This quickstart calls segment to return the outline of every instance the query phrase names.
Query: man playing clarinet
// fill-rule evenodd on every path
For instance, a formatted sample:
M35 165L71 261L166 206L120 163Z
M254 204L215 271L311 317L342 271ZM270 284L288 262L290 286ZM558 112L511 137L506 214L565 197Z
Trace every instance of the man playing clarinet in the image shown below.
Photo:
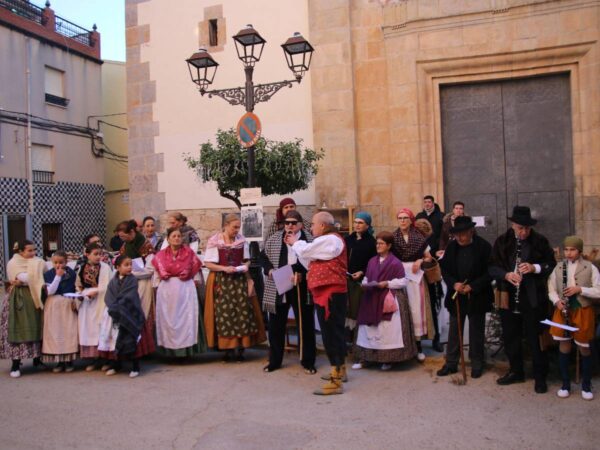
M501 301L500 314L505 352L509 360L510 368L508 373L496 380L499 385L508 385L524 381L523 353L521 341L524 333L531 349L536 393L547 393L546 377L548 370L547 353L540 347L540 336L544 328L539 322L545 319L547 303L547 280L556 264L553 250L545 237L532 229L538 220L532 218L530 208L525 206L514 206L512 217L507 218L512 222L510 229L496 239L493 247L489 270L491 277L496 280Z

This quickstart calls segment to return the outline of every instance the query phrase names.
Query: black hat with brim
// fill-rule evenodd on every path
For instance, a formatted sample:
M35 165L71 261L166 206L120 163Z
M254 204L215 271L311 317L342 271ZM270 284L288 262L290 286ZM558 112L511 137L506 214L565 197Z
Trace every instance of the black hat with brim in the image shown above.
M532 218L530 208L526 206L518 206L518 205L513 208L513 212L511 217L508 217L509 220L519 225L524 226L532 226L538 223L536 219Z
M454 234L465 231L475 227L475 223L470 216L457 216L454 221L454 225L449 229L450 233Z

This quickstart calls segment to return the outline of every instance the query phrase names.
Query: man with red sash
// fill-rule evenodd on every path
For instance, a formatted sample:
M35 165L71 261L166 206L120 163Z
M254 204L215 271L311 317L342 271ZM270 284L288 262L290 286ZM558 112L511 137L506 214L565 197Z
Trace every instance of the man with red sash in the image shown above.
M327 383L313 393L317 395L343 394L342 381L346 379L346 372L344 362L346 354L345 334L344 330L347 306L347 257L344 239L339 235L334 225L334 218L329 212L319 212L313 216L311 230L314 240L310 243L298 239L296 235L287 235L286 240L303 264L309 264L307 277L308 287L312 295L321 330L323 342L328 358L332 367Z

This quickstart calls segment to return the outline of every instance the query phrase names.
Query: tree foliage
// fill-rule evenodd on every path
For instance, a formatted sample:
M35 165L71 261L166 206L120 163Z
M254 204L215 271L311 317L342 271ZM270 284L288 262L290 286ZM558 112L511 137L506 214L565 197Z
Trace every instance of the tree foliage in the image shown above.
M257 187L260 187L264 196L275 194L283 195L307 188L318 171L318 161L323 158L324 154L323 150L314 150L303 146L301 138L290 141L270 141L261 137L255 146L255 175ZM248 171L247 150L240 145L235 132L232 128L226 131L219 129L216 136L216 145L209 141L201 145L199 156L195 157L189 154L184 155L184 159L190 169L194 170L203 182L215 182L221 196L231 200L241 207L239 200L240 189L247 187Z

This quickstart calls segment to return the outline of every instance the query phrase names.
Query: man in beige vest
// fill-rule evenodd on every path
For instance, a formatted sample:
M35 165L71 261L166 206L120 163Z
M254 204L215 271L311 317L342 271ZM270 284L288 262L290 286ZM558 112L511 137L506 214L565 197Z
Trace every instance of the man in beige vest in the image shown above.
M556 323L578 328L572 332L556 326L551 327L550 332L555 340L560 342L559 364L562 381L561 389L556 394L561 398L568 398L571 389L568 366L571 349L571 341L575 341L578 349L582 356L582 398L586 400L593 400L591 389L591 377L592 361L590 349L590 342L594 339L595 327L594 309L592 305L593 299L600 299L600 274L598 270L591 262L584 260L581 256L583 249L583 240L576 236L570 236L564 239L564 260L557 264L548 281L549 298L556 307L552 320Z

